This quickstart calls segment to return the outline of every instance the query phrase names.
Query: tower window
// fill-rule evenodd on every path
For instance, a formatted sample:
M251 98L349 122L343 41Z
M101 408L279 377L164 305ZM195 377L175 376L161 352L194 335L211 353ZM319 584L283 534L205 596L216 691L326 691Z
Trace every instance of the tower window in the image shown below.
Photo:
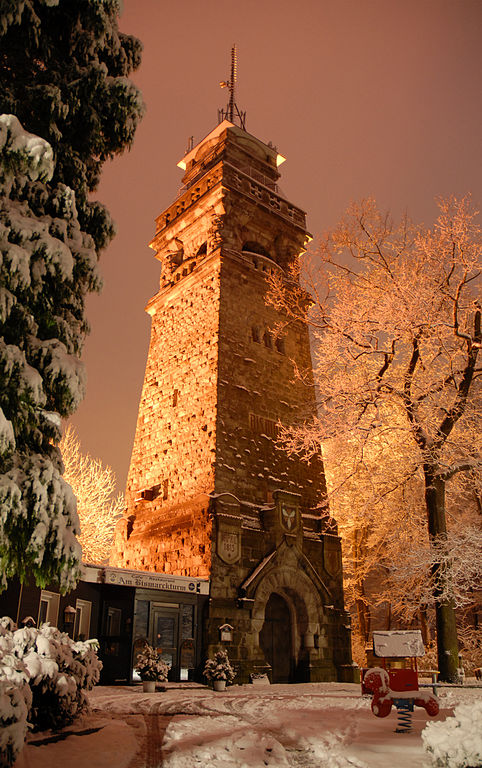
M167 500L168 499L169 481L170 480L166 479L163 482L163 500Z
M277 422L271 419L257 415L253 413L249 413L249 426L251 431L271 437L277 437L278 433L278 427Z
M259 327L255 326L253 326L251 330L252 336L252 340L257 343L260 343L260 331Z
M179 394L179 390L177 389L175 389L173 393L173 397L172 402L173 407L176 407L178 404Z
M273 348L272 337L268 330L263 335L263 342L266 348L272 349Z
M276 349L279 353L284 355L285 353L285 346L284 339L278 337L275 341L275 345Z
M270 253L259 243L255 241L246 241L242 247L242 252L252 253L267 257L267 258L271 258Z

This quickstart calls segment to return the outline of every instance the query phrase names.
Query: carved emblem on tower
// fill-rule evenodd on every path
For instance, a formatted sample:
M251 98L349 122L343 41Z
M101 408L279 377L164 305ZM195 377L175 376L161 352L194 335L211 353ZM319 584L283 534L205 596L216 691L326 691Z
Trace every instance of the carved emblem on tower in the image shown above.
M291 533L295 531L298 526L298 517L296 508L283 503L280 507L280 521L283 528L287 531Z
M341 573L342 564L339 540L334 536L331 542L328 536L325 536L323 555L325 569L330 576L334 577Z
M235 563L241 558L241 537L239 532L228 530L224 528L219 528L217 535L217 554L224 562L230 565Z

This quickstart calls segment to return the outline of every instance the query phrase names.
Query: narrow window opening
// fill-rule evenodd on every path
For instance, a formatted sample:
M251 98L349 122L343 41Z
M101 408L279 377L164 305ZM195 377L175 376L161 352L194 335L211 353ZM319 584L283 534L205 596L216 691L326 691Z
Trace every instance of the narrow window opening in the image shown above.
M271 258L269 251L263 246L259 243L255 241L246 241L242 247L242 252L247 252L253 254L258 254L266 257Z
M271 334L267 331L266 330L263 336L263 342L265 346L266 347L270 349L274 348L273 347Z
M257 343L260 343L260 331L258 327L257 326L253 326L251 330L252 334L252 340Z

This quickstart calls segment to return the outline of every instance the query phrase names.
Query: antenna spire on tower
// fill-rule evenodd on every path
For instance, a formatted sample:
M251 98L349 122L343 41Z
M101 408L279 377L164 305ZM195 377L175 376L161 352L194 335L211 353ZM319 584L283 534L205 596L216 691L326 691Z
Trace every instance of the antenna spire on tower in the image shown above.
M239 111L235 98L235 89L237 78L237 51L236 44L233 44L231 51L231 73L230 80L220 82L220 86L229 89L229 100L226 109L222 109L218 110L218 116L219 122L227 120L234 124L236 120L244 131L245 129L246 112Z

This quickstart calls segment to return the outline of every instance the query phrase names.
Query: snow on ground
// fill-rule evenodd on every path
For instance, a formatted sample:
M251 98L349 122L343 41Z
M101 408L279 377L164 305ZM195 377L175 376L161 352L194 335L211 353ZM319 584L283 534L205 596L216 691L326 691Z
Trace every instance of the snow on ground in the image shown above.
M14 768L49 768L63 764L71 768L157 768L162 764L163 768L195 768L202 765L211 768L285 768L383 768L421 768L428 763L422 745L421 732L429 719L424 710L416 708L413 718L413 733L396 734L397 717L394 709L389 717L381 719L372 716L369 698L361 698L359 685L335 683L258 686L233 686L220 694L202 686L172 683L154 694L144 694L140 686L97 687L89 695L92 712L66 732L78 731L62 741L37 746L48 734L32 734ZM444 720L459 702L469 703L482 696L482 688L443 688L440 698L441 711L436 720Z
M61 733L67 733L66 738L58 741L49 741L54 735L50 732L31 734L16 762L14 768L128 768L139 749L141 741L132 727L122 719L114 720L103 717L100 712L82 717L73 725L64 729Z

